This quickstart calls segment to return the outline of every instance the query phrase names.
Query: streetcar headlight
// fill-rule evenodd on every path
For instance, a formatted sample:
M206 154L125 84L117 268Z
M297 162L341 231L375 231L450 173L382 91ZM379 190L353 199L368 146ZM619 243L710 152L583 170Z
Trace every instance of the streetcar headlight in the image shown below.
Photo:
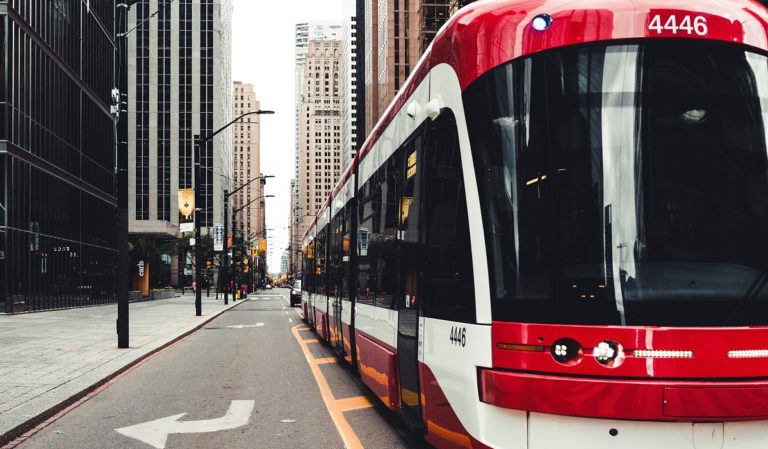
M610 367L616 367L623 361L625 356L622 347L619 343L609 340L604 340L594 347L593 354L596 360L602 365Z
M540 14L533 18L531 23L533 28L538 31L544 31L550 27L553 22L553 18L548 14Z
M562 338L555 341L550 348L550 353L555 360L559 363L567 365L573 365L579 363L583 355L583 347L576 341L569 338Z

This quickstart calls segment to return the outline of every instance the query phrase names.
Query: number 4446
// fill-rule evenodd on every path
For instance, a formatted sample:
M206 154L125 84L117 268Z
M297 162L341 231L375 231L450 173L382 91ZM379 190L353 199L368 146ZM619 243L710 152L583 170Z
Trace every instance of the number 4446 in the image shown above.
M688 15L682 16L670 15L664 23L661 15L654 15L649 24L648 29L657 33L661 34L666 32L674 34L681 34L685 33L689 35L695 34L701 36L707 35L708 31L707 21L706 17L700 16L693 17Z
M451 329L450 338L451 343L462 347L466 347L466 328L453 326Z

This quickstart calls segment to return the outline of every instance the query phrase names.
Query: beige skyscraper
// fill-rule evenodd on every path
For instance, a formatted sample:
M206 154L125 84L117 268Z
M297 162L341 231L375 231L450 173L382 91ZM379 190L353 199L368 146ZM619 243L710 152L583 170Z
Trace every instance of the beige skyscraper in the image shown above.
M313 218L328 197L340 176L342 169L342 92L344 76L341 69L342 45L341 40L310 40L305 62L298 130L299 136L298 172L299 178L298 188L300 207L309 214L302 214L299 226L295 231L298 236L302 235Z
M260 115L254 114L244 118L233 126L234 146L233 157L233 191L253 179L260 176ZM263 199L256 199L263 195L263 183L257 180L235 194L232 198L232 210L244 209L236 214L236 224L238 228L238 235L242 235L248 240L254 240L261 237L263 230ZM249 112L259 111L260 107L252 84L246 84L235 80L233 88L234 118Z

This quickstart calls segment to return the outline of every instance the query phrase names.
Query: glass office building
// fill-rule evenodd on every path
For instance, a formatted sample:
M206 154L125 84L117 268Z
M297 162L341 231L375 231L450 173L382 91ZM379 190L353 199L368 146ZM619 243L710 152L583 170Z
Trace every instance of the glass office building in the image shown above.
M113 127L110 110L115 45L114 36L115 0L85 2L80 0L0 0L0 147L0 314L102 304L116 301L116 266L114 154Z
M150 288L190 285L192 277L185 276L186 260L186 244L192 233L180 231L178 191L198 187L203 191L200 200L202 234L206 235L214 223L223 223L223 191L232 189L234 127L228 128L216 136L201 152L201 180L194 179L194 135L207 136L232 120L231 34L232 0L177 0L173 2L158 0L140 0L129 10L128 29L133 29L128 38L128 128L129 190L128 207L130 240L133 246L132 267L141 260L148 266Z

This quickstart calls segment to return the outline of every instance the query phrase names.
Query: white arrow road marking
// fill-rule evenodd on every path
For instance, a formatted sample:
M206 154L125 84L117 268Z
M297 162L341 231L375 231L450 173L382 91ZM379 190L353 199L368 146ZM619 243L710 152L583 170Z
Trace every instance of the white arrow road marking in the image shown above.
M260 327L264 326L264 322L260 322L252 325L240 325L226 326L229 328L238 329L249 328Z
M235 429L248 424L255 405L255 400L233 400L226 414L220 418L205 420L180 422L179 419L187 413L180 414L115 430L119 433L129 437L143 442L157 449L164 449L169 434L194 433L204 433Z

